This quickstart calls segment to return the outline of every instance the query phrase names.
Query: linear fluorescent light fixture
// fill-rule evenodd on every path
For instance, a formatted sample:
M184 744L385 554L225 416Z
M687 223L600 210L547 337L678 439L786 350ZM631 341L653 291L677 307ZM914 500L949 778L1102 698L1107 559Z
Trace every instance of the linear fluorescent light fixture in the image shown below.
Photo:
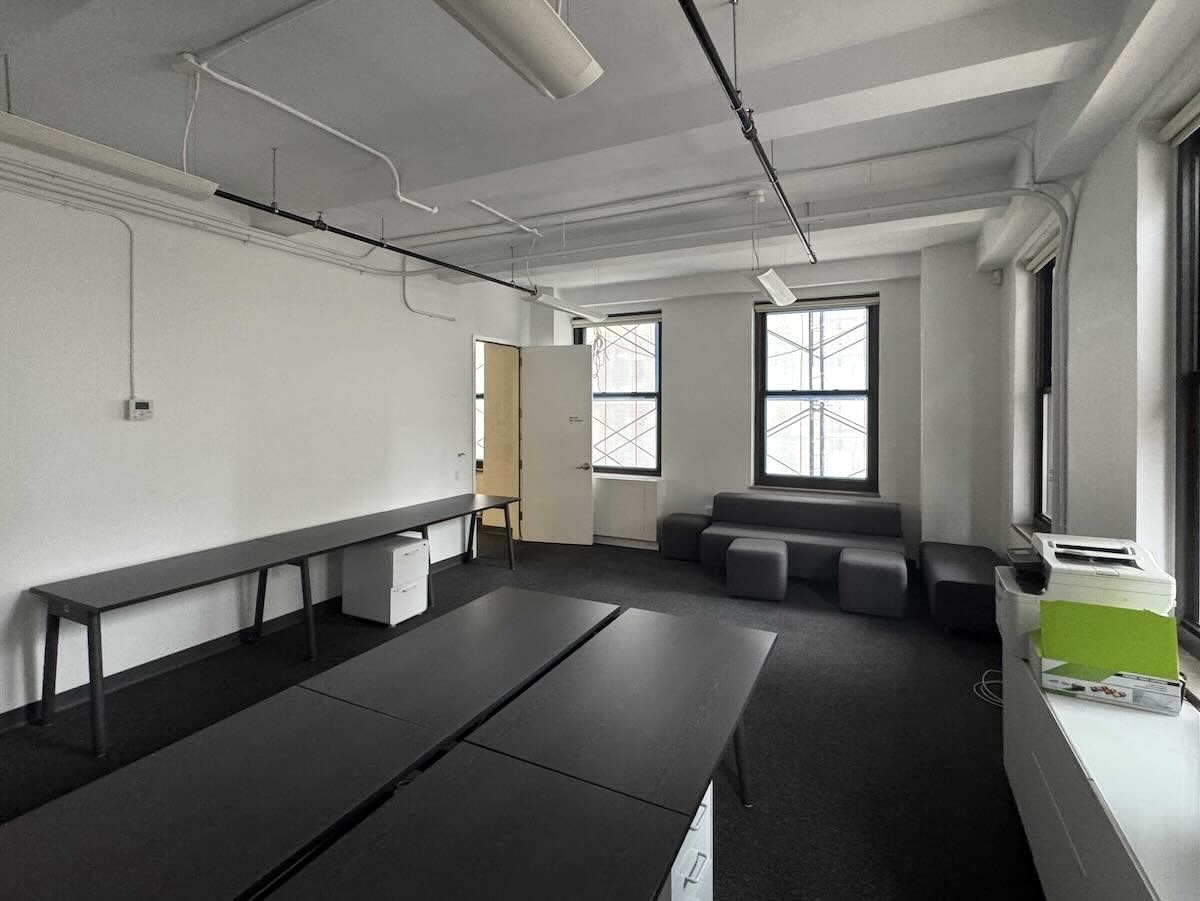
M765 295L776 305L787 306L797 301L797 297L772 267L762 272L756 274L752 277Z
M579 317L592 322L602 322L608 318L607 314L595 311L576 305L564 302L543 292L539 293L527 299L531 302Z
M210 198L219 187L217 183L181 171L8 113L0 112L0 140L33 151L195 200Z
M477 38L483 44L538 91L552 99L562 99L575 95L589 86L603 74L603 70L587 49L546 0L435 0L439 5Z

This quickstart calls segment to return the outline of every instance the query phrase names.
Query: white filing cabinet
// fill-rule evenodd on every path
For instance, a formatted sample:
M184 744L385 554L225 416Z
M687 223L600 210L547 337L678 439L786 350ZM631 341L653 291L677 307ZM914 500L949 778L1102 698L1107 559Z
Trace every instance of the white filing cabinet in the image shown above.
M692 820L688 832L672 866L670 875L659 894L657 901L713 901L713 787L711 783Z
M342 608L345 613L391 626L426 611L428 602L429 549L427 540L418 538L397 536L353 546L342 552Z

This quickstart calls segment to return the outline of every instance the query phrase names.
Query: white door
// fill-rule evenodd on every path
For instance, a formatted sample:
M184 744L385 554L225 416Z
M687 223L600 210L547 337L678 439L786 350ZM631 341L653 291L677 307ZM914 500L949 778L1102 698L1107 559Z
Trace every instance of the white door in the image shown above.
M521 454L522 540L587 545L593 544L592 434L591 347L584 345L526 347L521 349Z

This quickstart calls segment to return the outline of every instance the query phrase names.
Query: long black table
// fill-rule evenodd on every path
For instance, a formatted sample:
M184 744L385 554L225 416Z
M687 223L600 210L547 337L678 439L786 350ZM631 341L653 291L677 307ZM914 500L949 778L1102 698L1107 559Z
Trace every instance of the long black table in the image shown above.
M0 897L148 901L155 899L221 899L256 895L382 800L395 785L585 641L619 612L613 604L501 588L326 672L52 802L0 828Z
M724 749L733 735L744 804L749 803L740 717L776 638L774 633L725 625L706 618L681 617L632 608L466 738L470 742L690 816L696 808Z
M239 897L315 846L331 828L378 802L403 774L437 751L439 739L427 730L295 686L0 827L0 894L14 901L151 901L209 901Z
M488 750L461 743L271 895L272 901L341 901L476 901L649 901L653 900L688 829L689 817Z
M305 688L424 727L445 739L459 737L573 651L620 612L615 605L513 588L503 587L302 683Z
M633 609L622 613L489 718L449 752L279 887L274 897L299 901L342 898L459 901L554 901L558 899L654 901L730 737L740 730L741 715L776 638L772 633ZM736 761L740 778L744 776L744 748Z
M510 505L520 499L515 497L465 494L311 527L38 586L30 590L45 600L47 609L42 698L38 721L47 725L54 717L59 630L62 618L79 623L87 628L93 749L99 757L106 752L106 737L101 630L101 614L123 607L256 572L258 576L254 624L249 638L256 641L261 634L269 569L291 564L299 567L310 660L317 654L308 558L401 532L419 531L427 537L430 525L469 516L468 560L474 545L477 515L489 509L503 509L506 523L509 568L514 568Z

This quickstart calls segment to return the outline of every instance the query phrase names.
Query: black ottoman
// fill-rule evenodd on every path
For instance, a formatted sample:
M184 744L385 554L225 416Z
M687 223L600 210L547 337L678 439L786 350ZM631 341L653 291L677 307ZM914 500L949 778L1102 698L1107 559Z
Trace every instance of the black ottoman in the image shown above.
M711 517L702 514L674 513L666 516L660 521L659 534L659 548L661 556L669 559L699 561L699 546L700 534L711 525Z
M923 542L920 549L920 564L933 621L948 631L962 631L993 635L998 634L995 618L994 569L1002 562L990 548L937 542Z
M732 596L778 601L785 597L787 589L787 546L783 541L744 537L735 539L728 547L726 553L726 576L727 592Z
M886 550L854 548L845 548L840 553L838 582L839 606L843 611L883 616L904 617L907 605L907 562L901 554Z

